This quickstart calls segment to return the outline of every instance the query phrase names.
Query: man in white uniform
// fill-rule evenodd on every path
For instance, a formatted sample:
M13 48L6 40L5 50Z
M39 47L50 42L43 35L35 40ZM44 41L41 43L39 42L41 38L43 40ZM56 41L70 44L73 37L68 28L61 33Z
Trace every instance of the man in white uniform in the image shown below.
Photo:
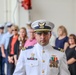
M34 46L34 47L24 50L22 50L16 66L16 68L13 74L14 75L70 75L70 73L69 73L67 64L65 54L52 48L50 44L49 45L49 40L51 36L51 30L53 29L54 25L54 24L48 21L44 20L38 20L32 23L32 28L34 29L35 33L35 37L38 43L35 45Z

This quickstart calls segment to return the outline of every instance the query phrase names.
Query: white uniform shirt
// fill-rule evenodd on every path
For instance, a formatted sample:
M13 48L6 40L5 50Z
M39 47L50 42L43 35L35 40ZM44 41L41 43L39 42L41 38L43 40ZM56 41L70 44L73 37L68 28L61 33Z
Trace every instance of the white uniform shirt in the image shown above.
M8 32L4 34L2 38L1 44L5 46L4 47L7 51L8 43L9 45L9 40L12 35L13 34L11 34Z
M20 56L17 63L16 68L13 75L70 75L69 71L68 70L68 66L67 66L65 54L56 50L53 49L50 45L49 43L48 45L43 47L44 46L42 46L37 43L33 48L22 51L21 52ZM55 58L56 58L57 62L57 67L56 67L55 62L55 60L53 64L52 61L54 61L50 59ZM50 66L51 65L53 66Z
M4 33L2 35L0 32L0 46L1 48L1 43Z

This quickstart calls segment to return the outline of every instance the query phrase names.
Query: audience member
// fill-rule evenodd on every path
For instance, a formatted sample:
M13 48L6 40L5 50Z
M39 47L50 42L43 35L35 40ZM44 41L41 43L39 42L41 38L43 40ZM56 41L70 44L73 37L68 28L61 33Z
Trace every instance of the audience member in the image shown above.
M19 44L19 49L20 50L23 48L25 43L26 43L26 41L28 37L27 36L27 32L25 27L21 27L19 31L19 38L18 36ZM19 51L19 55L20 53L20 51Z
M18 29L19 31L18 26L14 25L12 27L11 26L13 35L14 36L10 37L8 48L8 58L9 64L8 62L8 67L10 70L10 71L9 75L12 75L14 71L15 67L15 64L17 61L18 54L17 56L19 50L19 46L18 35Z
M76 75L76 36L74 34L70 34L69 37L67 49L65 51L67 59L67 63L69 67L69 72L70 70L71 75Z
M58 36L55 41L55 47L57 48L64 49L64 44L68 41L67 30L64 26L63 27L62 25L58 27Z
M28 33L29 37L25 43L24 47L26 48L30 46L34 46L37 42L35 38L34 31L31 26L29 26Z
M12 36L12 31L11 27L13 24L9 22L6 23L7 28L7 32L3 35L1 42L1 50L3 59L2 60L2 65L3 71L3 75L5 75L4 68L5 70L5 62L6 64L7 65L8 65L8 58L7 49L10 37ZM7 69L7 75L9 75L9 70L7 66Z
M1 41L3 37L4 31L4 25L2 24L0 24L0 75L3 75L4 73L3 74L4 70L2 62L3 59L1 49Z

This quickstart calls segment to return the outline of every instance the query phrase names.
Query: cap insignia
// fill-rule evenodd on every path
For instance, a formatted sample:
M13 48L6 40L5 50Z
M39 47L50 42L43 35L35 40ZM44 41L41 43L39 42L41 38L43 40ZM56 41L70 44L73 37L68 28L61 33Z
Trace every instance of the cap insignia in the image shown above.
M39 28L44 28L44 27L46 23L45 22L41 23L39 22L38 26L39 24Z

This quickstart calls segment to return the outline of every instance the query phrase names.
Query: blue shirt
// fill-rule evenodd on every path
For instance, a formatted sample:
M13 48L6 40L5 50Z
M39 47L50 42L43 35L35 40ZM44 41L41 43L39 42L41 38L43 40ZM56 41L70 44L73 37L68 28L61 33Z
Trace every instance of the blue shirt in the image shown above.
M13 34L11 34L8 32L4 34L2 39L1 44L4 45L4 48L7 49L9 42L9 40L12 35Z
M59 40L59 38L56 38L55 45L55 47L64 49L64 46L65 42L68 42L68 37L67 36L65 37L64 38Z
M1 46L1 41L3 37L4 33L1 34L0 32L0 48Z

